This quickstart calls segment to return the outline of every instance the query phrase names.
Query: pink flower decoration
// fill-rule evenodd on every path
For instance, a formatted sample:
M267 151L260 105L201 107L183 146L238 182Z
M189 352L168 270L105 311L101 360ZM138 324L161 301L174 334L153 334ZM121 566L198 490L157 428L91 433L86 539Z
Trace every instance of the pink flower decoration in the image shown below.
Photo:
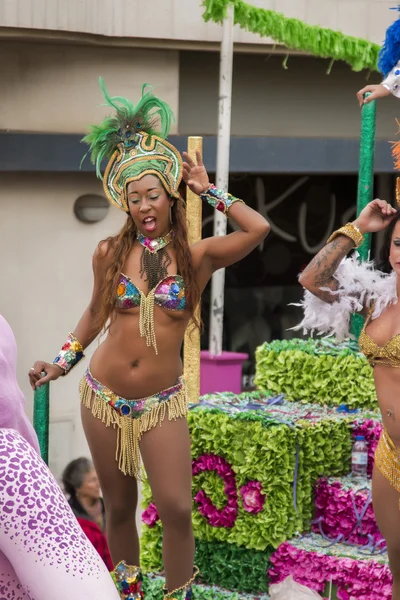
M317 533L323 533L328 539L335 540L340 536L340 540L359 545L366 545L373 542L374 546L379 543L379 548L383 548L382 543L383 538L378 529L375 518L371 501L368 502L368 492L363 490L356 493L351 489L344 489L339 481L330 482L323 477L317 483L315 493L315 517L312 529ZM359 516L363 516L360 522Z
M198 505L199 511L211 526L218 527L232 528L234 526L238 512L238 503L236 481L236 477L234 472L228 462L222 457L212 454L206 454L201 456L193 462L192 469L193 476L197 475L201 472L212 471L216 471L225 483L224 489L227 499L227 504L222 510L215 507L209 498L202 489L195 495L195 500Z
M151 528L154 527L159 518L158 512L156 506L152 501L147 508L142 514L142 520L147 526Z
M245 510L249 513L254 514L261 512L265 504L266 496L261 493L262 489L262 484L258 481L250 481L245 485L240 488L244 510Z
M332 584L338 588L337 597L341 600L392 600L391 589L392 579L388 565L379 563L372 560L366 561L358 561L353 559L327 555L313 551L299 550L286 541L276 551L270 559L272 564L269 574L271 583L279 583L291 574L295 581L321 594L324 590L326 582L332 580Z
M372 472L374 461L374 456L375 452L382 430L382 424L378 421L370 419L356 421L353 425L353 437L363 435L368 445L368 476L372 478Z

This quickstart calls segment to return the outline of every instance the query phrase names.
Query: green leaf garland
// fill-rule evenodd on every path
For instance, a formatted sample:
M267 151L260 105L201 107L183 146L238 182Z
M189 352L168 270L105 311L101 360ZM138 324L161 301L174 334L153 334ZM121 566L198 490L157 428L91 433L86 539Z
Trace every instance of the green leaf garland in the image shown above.
M338 406L345 403L350 409L361 408L377 409L376 393L371 369L365 357L349 348L324 347L319 341L310 340L306 341L298 340L291 341L266 343L259 347L256 352L256 371L255 382L259 388L272 394L284 394L287 400L305 403L316 403L328 406Z
M267 573L270 565L269 558L273 551L272 547L264 552L244 549L232 544L217 542L207 542L196 540L196 553L195 564L199 567L202 581L208 584L217 585L221 587L242 592L255 593L268 592ZM231 566L228 573L226 565Z
M343 34L339 31L335 31L306 23L297 19L285 17L282 13L253 6L241 0L204 0L203 5L205 9L203 17L206 22L211 21L221 24L225 17L228 4L233 3L235 8L235 23L247 31L258 34L262 37L268 37L290 49L302 51L312 55L333 60L342 60L349 64L354 71L359 71L366 69L377 71L378 57L380 46L367 40Z
M193 600L269 600L269 596L265 594L258 595L256 599L253 594L239 593L223 589L219 586L211 586L199 584L193 584ZM159 576L144 576L143 589L146 600L163 600L164 596L162 589L164 579Z

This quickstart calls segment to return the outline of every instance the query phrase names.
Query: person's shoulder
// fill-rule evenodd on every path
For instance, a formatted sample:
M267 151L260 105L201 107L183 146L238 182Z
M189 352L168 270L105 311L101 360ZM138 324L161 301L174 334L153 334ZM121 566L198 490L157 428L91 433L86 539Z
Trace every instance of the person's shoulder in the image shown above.
M113 254L113 247L112 240L109 238L99 242L94 252L93 257L98 260L102 260L106 259L111 255Z
M0 350L4 355L4 359L8 362L12 356L14 356L16 352L16 342L14 334L12 329L10 325L4 317L0 313Z
M0 328L2 332L2 336L4 332L4 334L11 335L14 339L14 335L12 331L11 327L5 318L0 314Z
M93 267L99 269L104 269L108 267L111 263L114 256L114 250L111 238L99 242L94 252L93 257Z

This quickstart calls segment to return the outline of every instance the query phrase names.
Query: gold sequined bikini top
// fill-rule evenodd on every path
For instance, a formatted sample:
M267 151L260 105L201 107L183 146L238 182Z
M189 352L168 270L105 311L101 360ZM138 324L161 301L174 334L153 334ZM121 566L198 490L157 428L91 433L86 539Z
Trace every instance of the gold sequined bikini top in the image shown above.
M393 336L384 346L380 346L366 333L366 329L372 317L374 306L372 306L369 311L367 319L366 319L358 341L360 351L366 356L367 360L372 367L379 365L387 366L395 368L400 368L400 333Z

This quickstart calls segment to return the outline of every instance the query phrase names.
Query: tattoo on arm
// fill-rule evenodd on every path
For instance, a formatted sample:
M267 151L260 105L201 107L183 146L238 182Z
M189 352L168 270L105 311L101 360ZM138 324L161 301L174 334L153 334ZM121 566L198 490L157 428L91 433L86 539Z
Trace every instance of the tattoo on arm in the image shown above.
M313 258L303 272L304 275L309 274L309 277L313 275L313 287L319 288L324 287L328 287L332 290L337 289L337 282L334 275L340 263L350 250L354 248L354 242L345 236L339 236L322 248L318 254Z

